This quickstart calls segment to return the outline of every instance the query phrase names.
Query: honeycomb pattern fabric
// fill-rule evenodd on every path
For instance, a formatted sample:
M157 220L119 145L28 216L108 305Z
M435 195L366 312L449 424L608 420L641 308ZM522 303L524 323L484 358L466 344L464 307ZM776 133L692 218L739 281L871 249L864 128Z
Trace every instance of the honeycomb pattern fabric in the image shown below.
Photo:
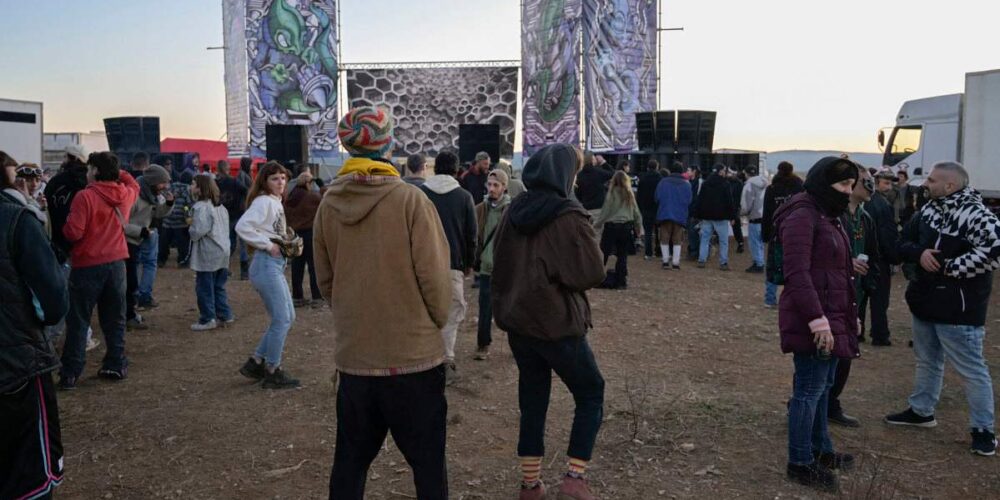
M370 106L383 106L388 108L395 120L396 156L421 152L432 156L447 148L458 148L459 124L496 124L500 126L502 156L511 157L513 153L517 105L518 67L472 67L468 68L416 68L347 70L347 91L351 107Z

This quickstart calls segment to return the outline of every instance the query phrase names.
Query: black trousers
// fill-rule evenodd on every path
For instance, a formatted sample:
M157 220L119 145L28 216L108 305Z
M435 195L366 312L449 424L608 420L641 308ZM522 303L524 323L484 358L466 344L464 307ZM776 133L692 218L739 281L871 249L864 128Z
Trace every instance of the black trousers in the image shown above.
M293 299L304 299L303 281L306 265L309 269L309 281L311 296L313 300L318 300L322 299L317 281L315 268L313 258L313 229L296 231L296 234L303 239L303 252L301 256L292 259L291 267L292 295Z
M478 276L479 282L479 311L477 335L477 347L485 347L491 345L492 341L492 322L493 318L491 298L491 276L482 274Z
M657 231L658 226L656 222L656 211L652 212L642 212L644 236L643 240L644 250L645 257L652 257L659 254Z
M875 289L870 293L871 323L870 335L872 340L889 340L890 334L888 323L887 313L890 301L891 283L890 264L886 263L880 263L879 267L880 271Z
M734 219L731 224L733 232L733 236L735 241L738 245L744 245L744 238L742 225L742 221L739 219Z
M335 456L330 482L330 500L363 500L369 466L378 454L388 431L413 471L418 500L441 500L449 498L445 457L447 405L445 394L445 367L441 365L430 370L412 374L392 376L358 376L341 373L337 399L337 432Z
M126 320L134 319L136 316L136 309L138 285L138 266L139 246L127 244L129 254L128 258L125 262L126 266Z
M851 359L839 359L835 375L834 383L830 390L828 405L828 416L838 415L843 412L839 398L845 387L851 371Z
M8 394L0 394L0 444L0 498L51 498L51 492L63 480L63 451L56 393L50 372L29 380L24 386Z
M617 259L615 267L615 283L609 285L614 286L622 286L627 284L628 269L627 268L627 259L634 241L633 226L631 223L606 223L604 228L601 240L601 249L603 253L605 266L611 254L617 255Z

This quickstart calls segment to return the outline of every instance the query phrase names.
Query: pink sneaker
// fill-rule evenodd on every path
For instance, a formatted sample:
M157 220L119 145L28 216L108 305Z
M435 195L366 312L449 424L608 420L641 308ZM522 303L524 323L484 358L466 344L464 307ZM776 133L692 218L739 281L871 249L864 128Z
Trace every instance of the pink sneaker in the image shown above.
M546 497L546 491L544 485L540 480L535 487L529 489L524 487L522 483L519 495L519 500L544 500Z
M580 478L575 478L567 475L563 479L558 491L557 500L596 500L589 490L586 479Z

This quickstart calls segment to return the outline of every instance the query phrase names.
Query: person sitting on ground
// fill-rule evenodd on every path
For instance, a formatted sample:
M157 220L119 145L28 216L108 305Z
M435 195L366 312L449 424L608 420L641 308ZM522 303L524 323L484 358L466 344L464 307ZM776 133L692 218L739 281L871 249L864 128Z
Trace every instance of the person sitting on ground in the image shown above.
M488 174L487 189L487 199L475 207L477 226L476 262L475 267L479 281L479 315L477 329L477 349L473 359L482 361L487 358L492 340L492 324L493 320L491 280L494 258L494 242L495 232L511 201L511 196L506 192L508 177L504 170L498 168Z
M196 273L196 284L195 289L199 313L199 321L191 325L191 331L205 331L231 324L235 319L228 302L226 287L228 275L230 249L228 212L220 202L219 188L209 174L200 174L195 177L190 189L192 198L195 202L192 211L192 223L189 230L192 243L190 268Z
M568 471L559 488L559 498L592 499L585 477L603 415L604 381L586 338L587 331L592 327L591 311L585 292L601 284L605 278L603 258L588 212L577 202L569 198L576 174L581 171L583 159L579 150L567 144L554 144L543 147L528 160L523 172L527 192L512 202L494 237L493 307L497 325L508 333L508 342L518 368L519 384L520 429L517 448L522 474L520 498L526 500L545 498L545 489L540 477L544 447L545 421L550 397L553 371L561 378L573 395L576 406L569 443Z
M604 227L600 243L605 267L612 253L617 257L614 273L601 285L605 288L626 289L628 273L627 260L629 253L633 252L635 239L643 237L642 217L637 205L628 175L623 171L616 171L612 179L609 188L609 192L597 224Z
M662 269L680 269L681 249L686 224L689 218L689 210L693 196L693 188L690 182L683 177L684 165L676 161L670 165L670 174L660 180L656 188L655 197L657 208L655 215L655 220L659 228L661 254L662 258Z

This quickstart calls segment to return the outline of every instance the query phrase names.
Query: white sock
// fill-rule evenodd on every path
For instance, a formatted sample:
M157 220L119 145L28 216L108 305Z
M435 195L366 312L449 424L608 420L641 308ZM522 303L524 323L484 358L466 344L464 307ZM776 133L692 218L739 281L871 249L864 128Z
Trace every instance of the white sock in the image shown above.
M681 252L681 245L673 245L673 251L672 258L674 266L679 266L680 262Z
M669 263L670 255L670 246L665 244L661 244L661 246L662 262L665 264Z

